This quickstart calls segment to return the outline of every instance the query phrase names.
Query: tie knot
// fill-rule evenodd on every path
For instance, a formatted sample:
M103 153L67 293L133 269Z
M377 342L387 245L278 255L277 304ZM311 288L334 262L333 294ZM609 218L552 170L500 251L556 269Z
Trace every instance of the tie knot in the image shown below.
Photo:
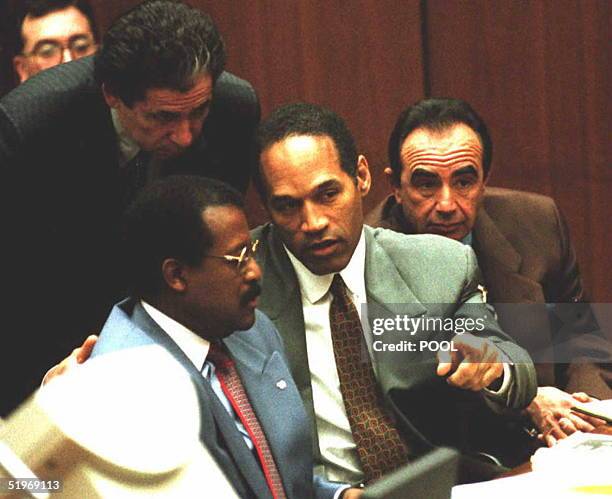
M210 361L218 369L223 369L231 365L232 361L222 343L211 343L209 350L208 357Z
M340 309L340 310L345 311L349 308L352 303L348 294L346 286L340 274L335 274L329 289L332 296L332 302L335 302Z
M334 297L337 296L342 296L346 293L346 288L345 284L341 275L337 273L334 276L331 284L329 289L331 293Z

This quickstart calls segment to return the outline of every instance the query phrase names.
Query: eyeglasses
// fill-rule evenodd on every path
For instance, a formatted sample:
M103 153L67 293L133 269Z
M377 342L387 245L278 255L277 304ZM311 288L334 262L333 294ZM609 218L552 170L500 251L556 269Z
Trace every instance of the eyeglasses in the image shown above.
M25 53L22 55L35 57L49 63L59 64L62 60L64 51L69 50L73 59L77 59L94 53L97 47L93 40L87 36L81 36L72 39L68 42L67 46L55 41L47 41L37 44L30 53Z
M207 257L222 259L228 262L235 262L237 266L237 270L242 274L245 272L249 261L253 257L256 252L259 242L259 240L255 240L249 245L245 246L242 248L239 256L229 255L204 255Z

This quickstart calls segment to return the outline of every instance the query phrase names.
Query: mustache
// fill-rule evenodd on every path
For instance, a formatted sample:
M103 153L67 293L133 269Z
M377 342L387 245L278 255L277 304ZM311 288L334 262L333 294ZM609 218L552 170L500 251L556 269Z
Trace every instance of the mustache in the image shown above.
M256 298L260 295L262 290L261 286L259 282L256 282L252 283L247 291L243 296L242 302L246 304L247 303Z

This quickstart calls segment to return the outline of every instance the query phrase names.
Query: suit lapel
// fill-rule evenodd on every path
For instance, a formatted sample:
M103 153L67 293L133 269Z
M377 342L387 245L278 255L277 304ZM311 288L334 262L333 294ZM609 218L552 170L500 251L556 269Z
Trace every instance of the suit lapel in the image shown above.
M543 302L544 298L541 287L538 283L521 275L520 270L522 262L522 257L498 228L487 212L483 205L479 210L474 230L474 248L485 283L490 293L491 301L500 301L499 297L504 296L503 302L510 303Z
M312 404L312 392L304 326L304 320L299 285L293 268L279 238L275 234L274 226L269 225L264 228L265 250L261 256L263 269L262 292L260 299L259 307L273 322L282 336L287 357L294 381L314 421L314 410Z
M258 498L272 498L261 468L254 455L247 447L232 418L221 403L210 385L176 344L143 309L139 304L135 304L132 320L158 343L168 350L183 366L188 372L197 389L200 402L201 424L201 440L211 452L226 474L233 485L239 488L240 482L246 481ZM222 441L217 437L222 436Z
M311 442L304 413L300 409L303 403L296 391L287 388L292 383L290 375L280 353L275 351L271 356L267 356L250 343L235 335L224 340L224 341L233 358L252 407L265 434L277 467L282 478L288 498L293 496L290 485L304 482L304 478L313 471L299 465L310 461L295 458L297 454L306 452ZM295 438L287 439L287 433L292 433ZM288 442L292 442L293 448L288 448ZM311 486L311 482L300 487ZM250 334L259 334L256 330Z

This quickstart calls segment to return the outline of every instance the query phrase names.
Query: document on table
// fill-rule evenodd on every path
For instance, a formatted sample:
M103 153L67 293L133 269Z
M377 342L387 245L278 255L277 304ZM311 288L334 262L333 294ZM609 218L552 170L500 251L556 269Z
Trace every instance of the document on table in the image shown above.
M612 497L612 436L577 432L565 439L561 440L552 448L539 448L531 459L533 471L525 474L473 484L455 486L452 490L452 499L482 499L494 497L498 499L515 499L519 497L554 497L558 499Z
M571 409L577 412L600 418L607 422L607 423L612 424L612 398L607 400L599 400L587 403L580 403Z

